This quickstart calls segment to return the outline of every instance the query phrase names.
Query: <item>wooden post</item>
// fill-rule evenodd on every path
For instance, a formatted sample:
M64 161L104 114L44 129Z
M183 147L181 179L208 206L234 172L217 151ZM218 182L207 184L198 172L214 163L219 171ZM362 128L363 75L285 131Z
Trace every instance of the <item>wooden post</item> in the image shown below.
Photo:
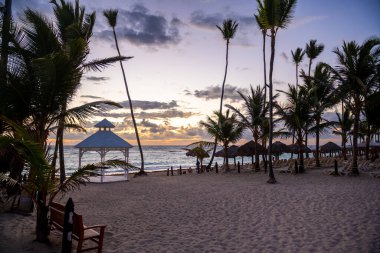
M238 161L237 165L238 173L242 172L240 170L240 162Z
M169 167L167 170L167 176L169 176Z
M295 160L295 174L298 174L299 171L298 164L297 160Z
M66 204L65 208L64 217L64 224L62 242L62 253L71 253L72 241L73 218L74 214L74 204L71 198L70 197Z
M215 162L215 170L217 174L218 172L218 164L219 163Z
M182 169L180 164L179 173L181 176L182 174Z
M336 159L334 161L334 176L339 176L338 167L338 163Z
M171 166L171 176L174 176L173 166Z

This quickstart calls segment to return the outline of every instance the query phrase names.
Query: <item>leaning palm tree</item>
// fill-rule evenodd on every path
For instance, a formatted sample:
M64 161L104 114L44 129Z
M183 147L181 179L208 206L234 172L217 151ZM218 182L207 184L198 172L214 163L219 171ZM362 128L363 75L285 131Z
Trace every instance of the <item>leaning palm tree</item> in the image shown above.
M139 134L134 114L132 101L130 95L128 86L126 78L125 71L123 66L122 61L120 61L120 65L122 72L125 86L129 104L133 124L135 132L136 138L139 148L141 160L141 164L140 171L135 175L147 175L145 171L144 170L144 159L143 152L139 136ZM110 9L103 12L104 15L107 19L108 23L112 28L113 33L117 51L119 56L121 55L119 47L115 29L117 22L117 20L118 10L112 9Z
M243 100L243 108L241 109L235 107L230 105L225 105L230 109L237 114L240 124L252 132L253 138L255 145L255 170L260 170L259 166L259 162L258 142L264 132L263 127L265 125L267 109L265 105L265 95L264 88L257 86L255 91L251 85L251 94L247 96L240 92L237 92Z
M352 137L353 135L353 161L352 163L351 174L355 175L359 174L357 158L357 148L359 125L361 113L364 108L366 98L375 87L376 81L375 83L380 57L380 38L372 38L359 45L355 41L347 42L343 42L343 46L341 48L337 48L333 51L337 56L339 64L335 69L330 68L334 72L335 77L338 81L341 94L345 96L345 103L348 105L352 112L354 119Z
M268 105L269 113L269 143L268 148L269 170L269 178L268 183L276 183L276 180L274 176L272 164L272 156L273 128L273 71L275 52L276 36L279 29L285 29L290 23L292 19L295 6L297 1L295 0L257 0L258 6L258 16L261 24L270 32L271 42L271 55L270 59L269 80L269 107Z
M222 114L223 101L224 97L224 90L227 74L228 67L229 49L230 40L233 39L236 33L239 24L235 21L231 19L225 19L223 23L222 27L221 27L217 25L215 26L219 29L223 36L223 38L226 42L226 57L225 55L226 60L224 76L222 86L222 91L221 95L219 113ZM215 142L213 150L208 167L211 167L215 154L217 145L217 141L215 138Z
M324 50L324 46L321 42L321 44L317 44L317 40L310 40L308 44L306 44L306 46L305 50L306 54L309 59L308 74L309 77L311 73L311 69L312 61L318 57L322 52Z
M207 120L206 122L202 121L200 122L201 126L205 127L209 135L213 137L219 142L220 142L223 147L225 157L227 157L228 147L230 143L235 143L241 138L244 128L242 125L237 122L237 115L234 113L230 115L230 110L227 110L225 115L215 111L214 114L218 120L215 120L208 116ZM226 163L227 171L229 170L228 159L226 159Z

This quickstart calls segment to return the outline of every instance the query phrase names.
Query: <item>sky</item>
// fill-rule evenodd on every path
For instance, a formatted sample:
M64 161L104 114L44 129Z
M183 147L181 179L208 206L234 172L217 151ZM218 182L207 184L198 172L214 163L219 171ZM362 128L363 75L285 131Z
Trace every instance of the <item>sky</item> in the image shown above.
M229 63L225 92L225 103L240 107L241 101L236 91L247 93L251 85L255 87L263 83L262 36L253 16L257 11L256 0L139 0L132 1L120 0L81 0L80 5L84 6L87 13L96 11L96 21L90 45L90 53L87 60L98 59L117 55L111 28L107 24L103 11L110 8L119 10L116 31L122 56L134 56L124 63L128 85L134 108L142 145L186 145L196 141L213 139L198 124L219 109L221 89L224 74L226 43L216 25L222 25L223 20L230 18L240 23L236 35L230 42ZM279 30L276 41L276 56L274 66L274 90L285 90L288 84L295 84L295 67L291 59L291 51L298 47L305 48L306 43L313 39L324 44L325 49L312 65L320 61L325 62L333 66L337 64L333 50L342 45L343 41L356 41L360 43L373 36L380 36L380 0L321 0L317 1L299 0L296 6L293 20L287 29ZM70 105L72 107L99 100L111 100L122 104L124 108L110 111L87 120L87 133L65 132L65 143L71 145L76 144L97 130L92 126L105 117L116 125L114 132L135 146L136 142L127 97L120 66L115 64L99 72L86 72L81 81L81 85ZM27 7L37 10L53 19L52 5L49 0L13 0L12 12L17 19L22 18L23 12ZM322 144L331 139L339 140L336 136L325 134ZM247 131L239 144L251 139L251 133ZM335 108L324 116L328 119L334 119ZM308 60L304 59L300 68L308 69ZM267 48L267 63L271 49ZM281 102L286 103L281 97Z

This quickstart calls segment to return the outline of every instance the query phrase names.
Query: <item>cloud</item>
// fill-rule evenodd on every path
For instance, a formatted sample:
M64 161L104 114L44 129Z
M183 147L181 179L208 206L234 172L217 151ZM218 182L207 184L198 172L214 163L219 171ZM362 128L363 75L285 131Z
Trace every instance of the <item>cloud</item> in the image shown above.
M153 101L147 101L133 100L132 103L134 109L138 109L137 108L144 110L159 109L173 109L178 107L177 101L173 100L172 101L167 103L163 102ZM129 102L127 101L123 101L119 103L124 107L129 108Z
M301 27L305 25L316 21L320 21L328 18L328 16L307 16L305 17L295 18L293 22L288 26L291 28L296 28Z
M110 79L109 77L104 77L90 76L86 76L84 77L86 80L98 82L102 81L106 81Z
M175 17L170 20L166 19L164 16L150 13L150 10L140 4L135 4L131 10L119 10L118 21L120 25L116 27L116 33L120 39L125 39L136 45L157 45L159 46L173 44L178 44L181 40L179 29L179 27L183 24L181 20ZM104 30L97 34L97 36L113 40L113 35L110 29Z
M148 118L153 119L172 118L188 118L194 115L195 114L191 112L187 112L179 111L175 109L171 110L170 110L159 112L149 112L151 113L142 112L140 113L140 117Z
M202 90L196 90L190 95L193 95L198 98L202 98L206 100L219 99L221 95L221 87L219 86L209 86ZM247 89L241 88L227 84L225 87L225 91L224 96L225 99L229 99L233 101L236 101L241 99L240 95L236 92L238 91L243 93L243 94L248 92Z
M239 27L247 25L254 25L255 21L253 17L247 16L243 16L233 13L229 13L225 14L219 13L205 14L202 10L198 10L191 13L191 19L190 17L191 24L199 28L214 30L216 29L216 25L221 25L226 18L230 18L237 21L239 23Z

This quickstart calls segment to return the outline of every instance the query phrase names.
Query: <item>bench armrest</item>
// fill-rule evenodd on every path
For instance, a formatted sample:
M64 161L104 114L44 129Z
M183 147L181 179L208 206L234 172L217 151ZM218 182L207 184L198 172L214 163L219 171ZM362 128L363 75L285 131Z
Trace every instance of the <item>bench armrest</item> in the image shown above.
M105 229L106 225L93 225L91 226L86 226L85 225L84 230L96 228Z

